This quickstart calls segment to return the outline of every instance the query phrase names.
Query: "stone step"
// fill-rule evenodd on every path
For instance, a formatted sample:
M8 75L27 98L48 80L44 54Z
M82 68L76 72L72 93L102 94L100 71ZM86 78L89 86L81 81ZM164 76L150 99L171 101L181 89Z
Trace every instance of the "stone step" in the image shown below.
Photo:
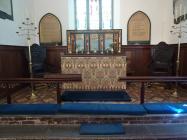
M54 140L103 140L143 140L151 140L172 139L172 140L176 139L185 140L187 139L187 123L178 123L174 124L124 124L125 130L125 134L119 135L80 135L79 133L79 129L80 125L76 124L52 125L0 125L0 139L22 139L26 140L31 139L39 140L43 139Z
M149 124L168 123L187 123L187 114L162 114L158 115L138 115L140 116L134 115L1 115L0 118L0 125L14 124L30 125L36 124L37 125L53 125L60 124L58 125L69 124L78 124L87 122L104 123L114 123L133 124Z

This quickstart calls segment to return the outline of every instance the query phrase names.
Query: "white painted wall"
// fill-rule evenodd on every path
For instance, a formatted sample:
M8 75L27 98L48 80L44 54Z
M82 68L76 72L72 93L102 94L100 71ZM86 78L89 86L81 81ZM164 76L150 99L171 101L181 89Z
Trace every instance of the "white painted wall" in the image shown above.
M33 4L32 0L13 0L13 13L14 19L13 21L6 19L0 19L0 44L3 45L27 45L27 43L26 39L17 35L16 33L18 30L18 28L22 23L25 20L26 16L26 11L29 11L27 12L28 14L30 10L33 9Z
M168 42L170 44L177 44L178 42L178 37L175 33L175 35L170 32L172 29L173 31L172 26L179 27L179 23L178 25L175 25L173 21L174 17L172 13L173 13L173 2L172 4L171 0L167 0L163 1L163 12L162 12L164 16L163 21L162 29L164 34L164 40ZM187 43L187 34L185 33L183 33L181 39L181 43ZM185 22L181 22L181 25L187 25L187 19ZM187 26L184 26L186 27L182 28L182 31L186 31L187 33ZM178 30L174 30L175 32L180 30L176 29Z
M46 14L49 13L51 13L58 17L61 22L62 26L62 38L63 44L66 44L66 30L69 29L69 21L68 16L69 12L68 7L69 6L68 1L70 0L53 0L55 1L49 0L33 0L34 4L34 9L35 13L34 14L36 25L39 26L40 19ZM40 40L38 39L36 42L37 42Z
M127 44L127 25L128 21L132 14L138 11L142 11L147 14L150 19L151 23L151 44L156 44L161 41L164 41L170 43L169 29L171 24L173 23L172 18L173 18L172 11L172 0L121 0L120 9L120 23L121 27L123 30L123 44Z
M29 16L35 23L38 28L40 19L47 13L51 13L57 16L61 22L62 26L63 45L66 45L66 30L70 29L74 29L74 19L73 0L55 0L53 1L49 0L13 0L14 10L14 21L0 19L0 44L19 45L23 45L26 43L24 39L22 39L16 35L17 28L24 18ZM129 19L133 13L140 10L146 13L149 17L151 21L151 44L156 44L161 41L164 41L168 43L177 43L177 37L170 34L171 27L173 24L173 0L114 0L114 28L123 29L123 40L122 44L127 44L127 24ZM187 35L183 37L182 42L185 43L187 42ZM33 42L39 43L38 36Z

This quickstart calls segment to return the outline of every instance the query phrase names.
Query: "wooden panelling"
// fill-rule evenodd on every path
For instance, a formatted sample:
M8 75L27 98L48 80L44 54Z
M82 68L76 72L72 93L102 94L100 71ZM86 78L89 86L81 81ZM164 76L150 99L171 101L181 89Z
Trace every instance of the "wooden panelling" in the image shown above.
M65 46L49 46L51 47L47 47L47 57L46 61L47 65L51 65L49 66L54 67L55 71L59 73L61 72L61 53L66 53L67 51L67 47Z
M127 56L127 72L129 75L138 76L149 76L150 72L151 54L151 49L152 45L132 45L123 45L122 48L122 53ZM181 44L180 64L180 76L187 76L187 44ZM175 57L173 62L175 66L176 63L177 50L177 46L176 44L172 44L171 47L175 47ZM176 68L174 66L174 76L175 74L175 70Z
M5 46L1 45L0 48L0 76L1 78L14 77L23 77L28 76L28 65L25 58L25 47L15 46ZM123 45L122 48L122 53L127 56L127 63L128 61L127 70L129 75L138 76L148 76L150 72L149 71L149 66L151 62L151 55L150 51L152 46L150 45ZM57 71L57 72L61 72L61 53L66 53L67 51L67 46L49 46L51 47L47 47L47 56L46 63L54 67ZM187 76L187 44L183 44L181 45L180 66L180 75L183 76ZM172 47L176 47L176 51L175 51L177 54L177 45L175 44L170 46ZM176 63L175 60L174 63Z
M24 77L28 76L28 65L25 58L25 53L26 47L16 46L5 46L1 45L0 48L0 78L17 77Z
M27 77L29 76L28 65L25 55L25 51L29 48L21 46L16 46L0 45L0 78L17 77ZM47 47L47 55L46 64L48 64L52 66L60 72L61 70L60 54L64 52L65 53L67 49L65 48L67 47L59 46L50 46L52 47Z
M148 45L150 46L131 46L127 45L129 46L123 46L122 49L122 53L127 56L127 73L128 75L139 76L148 76L150 72L149 71L149 65L151 61L150 47L152 46Z
M28 77L29 73L28 72L28 65L25 56L25 52L27 48L22 46L14 46L0 45L0 78L7 78L24 77ZM5 95L8 97L7 99L9 103L10 101L9 99L10 95L13 93L12 86L9 90L5 90L1 89L0 92L0 97L4 97ZM1 86L0 88L4 87L1 83L0 86ZM14 92L17 87L15 88L14 86Z
M187 44L182 44L182 46L180 56L180 66L179 67L180 71L180 75L185 76L187 76Z

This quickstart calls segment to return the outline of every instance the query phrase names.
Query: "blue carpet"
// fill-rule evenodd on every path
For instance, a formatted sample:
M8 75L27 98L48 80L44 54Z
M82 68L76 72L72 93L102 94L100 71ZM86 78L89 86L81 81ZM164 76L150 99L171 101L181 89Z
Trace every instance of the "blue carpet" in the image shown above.
M129 95L128 96L127 92L123 91L65 91L62 95L61 97L62 101L131 101L131 99Z
M125 133L125 130L123 125L121 124L101 124L91 123L89 124L81 124L80 129L80 134L83 135L120 135Z

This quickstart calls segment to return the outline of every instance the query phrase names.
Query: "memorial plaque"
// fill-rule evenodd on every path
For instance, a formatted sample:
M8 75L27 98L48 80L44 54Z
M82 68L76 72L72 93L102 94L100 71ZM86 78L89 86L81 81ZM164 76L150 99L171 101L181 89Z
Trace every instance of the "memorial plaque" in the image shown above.
M128 25L128 44L150 44L151 24L149 19L148 16L143 13L144 12L139 11L134 14L133 14L129 20Z
M39 30L40 34L39 32L40 44L47 45L61 45L62 43L62 33L61 24L59 20L55 15L49 13L45 15L44 15L40 21Z

